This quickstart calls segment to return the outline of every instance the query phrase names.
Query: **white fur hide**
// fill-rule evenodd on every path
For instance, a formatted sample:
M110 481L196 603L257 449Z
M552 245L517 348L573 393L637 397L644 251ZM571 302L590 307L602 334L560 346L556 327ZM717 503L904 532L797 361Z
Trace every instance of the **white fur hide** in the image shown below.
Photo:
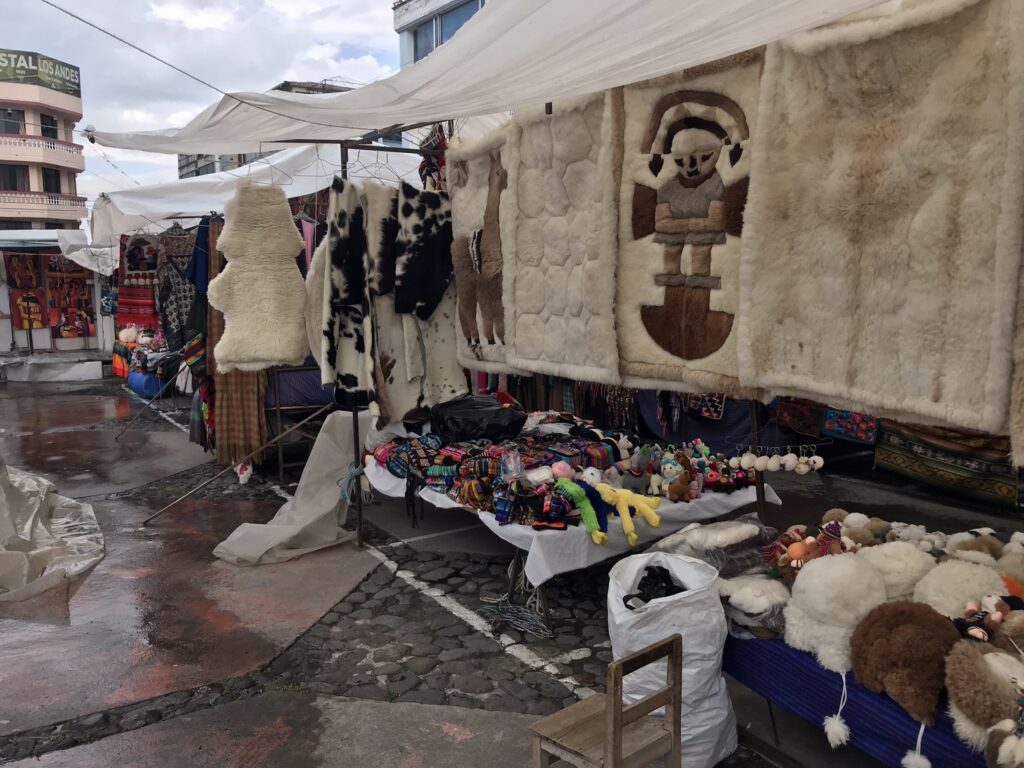
M895 541L875 546L864 547L856 553L857 557L875 567L881 574L884 579L887 599L909 598L918 582L937 565L934 558L911 543L900 541Z
M720 223L694 224L697 232L703 226L718 235L710 246L710 270L700 262L705 258L694 254L709 246L697 235L672 237L654 231L653 194L669 196L673 187L684 187L679 163L687 151L697 146L720 150L705 192L721 206L725 190L742 198L751 166L751 145L756 129L761 61L759 52L753 51L705 67L627 87L612 95L621 99L622 159L618 225L619 252L616 309L621 373L626 384L687 391L693 389L738 392L735 315L738 311L740 240L738 225L727 235ZM670 139L671 126L683 120L699 126L712 123L711 132L695 129L680 131L678 140ZM666 274L687 275L695 287L676 288L659 283ZM687 217L674 208L672 218L701 220L707 212L691 203L695 210ZM684 201L693 200L702 193L682 188L675 190ZM683 247L671 266L666 264L670 249ZM672 346L689 333L694 337L683 349ZM709 317L721 326L716 333L710 329ZM718 285L706 292L696 283ZM635 205L634 193L649 196ZM698 306L707 300L710 315ZM662 306L670 317L658 315ZM683 244L664 241L686 239Z
M871 609L886 601L886 589L883 575L866 561L851 553L822 557L812 560L801 569L793 585L792 596L785 610L786 625L785 636L786 642L796 648L813 652L824 667L842 673L850 669L850 635L857 624Z
M1024 217L1024 57L1024 4L1013 0L909 0L892 13L862 21L835 25L768 46L742 253L739 328L739 363L742 383L903 419L934 420L995 433L1006 429Z
M962 617L966 603L970 601L980 602L986 594L1002 594L1005 588L1001 578L995 570L986 566L955 559L942 562L920 579L913 592L913 601L927 604L941 614L951 618Z
M517 369L613 385L620 382L614 311L616 268L616 190L611 99L608 94L577 104L557 105L552 116L536 110L519 113L501 157L508 170L508 187L502 201L507 363ZM512 235L504 223L515 227Z
M229 263L221 273L209 283L208 296L210 305L224 313L225 326L224 333L214 350L218 374L233 370L258 371L280 364L299 364L306 358L307 339L304 319L306 298L303 280L295 261L304 244L297 231L283 190L279 187L242 182L235 196L225 206L225 226L216 244Z
M760 614L784 606L790 600L790 591L782 581L762 576L740 576L729 579L719 579L717 583L720 595L727 599L728 603L746 614Z

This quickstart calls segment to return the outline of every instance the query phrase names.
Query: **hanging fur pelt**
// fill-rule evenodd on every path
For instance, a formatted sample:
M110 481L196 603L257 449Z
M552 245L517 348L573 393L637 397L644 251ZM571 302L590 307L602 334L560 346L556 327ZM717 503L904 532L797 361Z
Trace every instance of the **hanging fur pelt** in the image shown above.
M216 244L228 262L224 271L209 283L208 296L210 305L224 314L225 330L214 350L218 373L225 373L233 370L256 371L280 364L299 364L305 359L307 347L304 318L306 296L295 259L304 245L295 227L284 191L277 186L242 183L236 195L225 206L225 226Z
M368 399L367 392L371 387L365 359L364 319L367 309L365 286L365 269L366 235L364 227L364 213L357 186L340 178L334 178L330 195L327 257L330 264L325 264L324 294L322 306L322 357L321 361L322 383L335 385L335 399L342 406L365 405Z

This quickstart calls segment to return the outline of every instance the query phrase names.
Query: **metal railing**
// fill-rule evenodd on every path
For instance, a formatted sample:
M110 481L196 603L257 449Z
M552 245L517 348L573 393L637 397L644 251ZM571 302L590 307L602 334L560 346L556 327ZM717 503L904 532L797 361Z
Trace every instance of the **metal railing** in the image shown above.
M43 205L68 208L75 207L85 207L87 198L80 196L67 194L29 191L10 191L0 190L0 204L35 205Z
M12 134L0 134L0 146L23 146L50 150L78 156L82 155L83 147L79 145L51 138L39 136Z

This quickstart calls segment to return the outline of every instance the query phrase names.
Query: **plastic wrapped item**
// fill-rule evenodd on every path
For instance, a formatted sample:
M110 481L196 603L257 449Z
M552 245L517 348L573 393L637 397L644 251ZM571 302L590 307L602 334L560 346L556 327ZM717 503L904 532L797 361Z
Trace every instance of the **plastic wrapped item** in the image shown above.
M526 421L526 413L509 407L504 407L495 397L480 395L466 395L431 408L431 428L447 442L478 439L482 438L497 442L518 436Z

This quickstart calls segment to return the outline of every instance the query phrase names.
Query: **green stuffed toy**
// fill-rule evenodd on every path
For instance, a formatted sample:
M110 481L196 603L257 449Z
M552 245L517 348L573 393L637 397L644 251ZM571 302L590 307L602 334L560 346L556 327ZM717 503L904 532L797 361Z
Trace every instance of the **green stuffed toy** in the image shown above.
M594 543L599 545L607 543L607 534L601 531L596 511L590 502L584 489L575 482L563 477L558 479L554 486L556 490L571 500L572 504L579 512L585 528L590 535Z

